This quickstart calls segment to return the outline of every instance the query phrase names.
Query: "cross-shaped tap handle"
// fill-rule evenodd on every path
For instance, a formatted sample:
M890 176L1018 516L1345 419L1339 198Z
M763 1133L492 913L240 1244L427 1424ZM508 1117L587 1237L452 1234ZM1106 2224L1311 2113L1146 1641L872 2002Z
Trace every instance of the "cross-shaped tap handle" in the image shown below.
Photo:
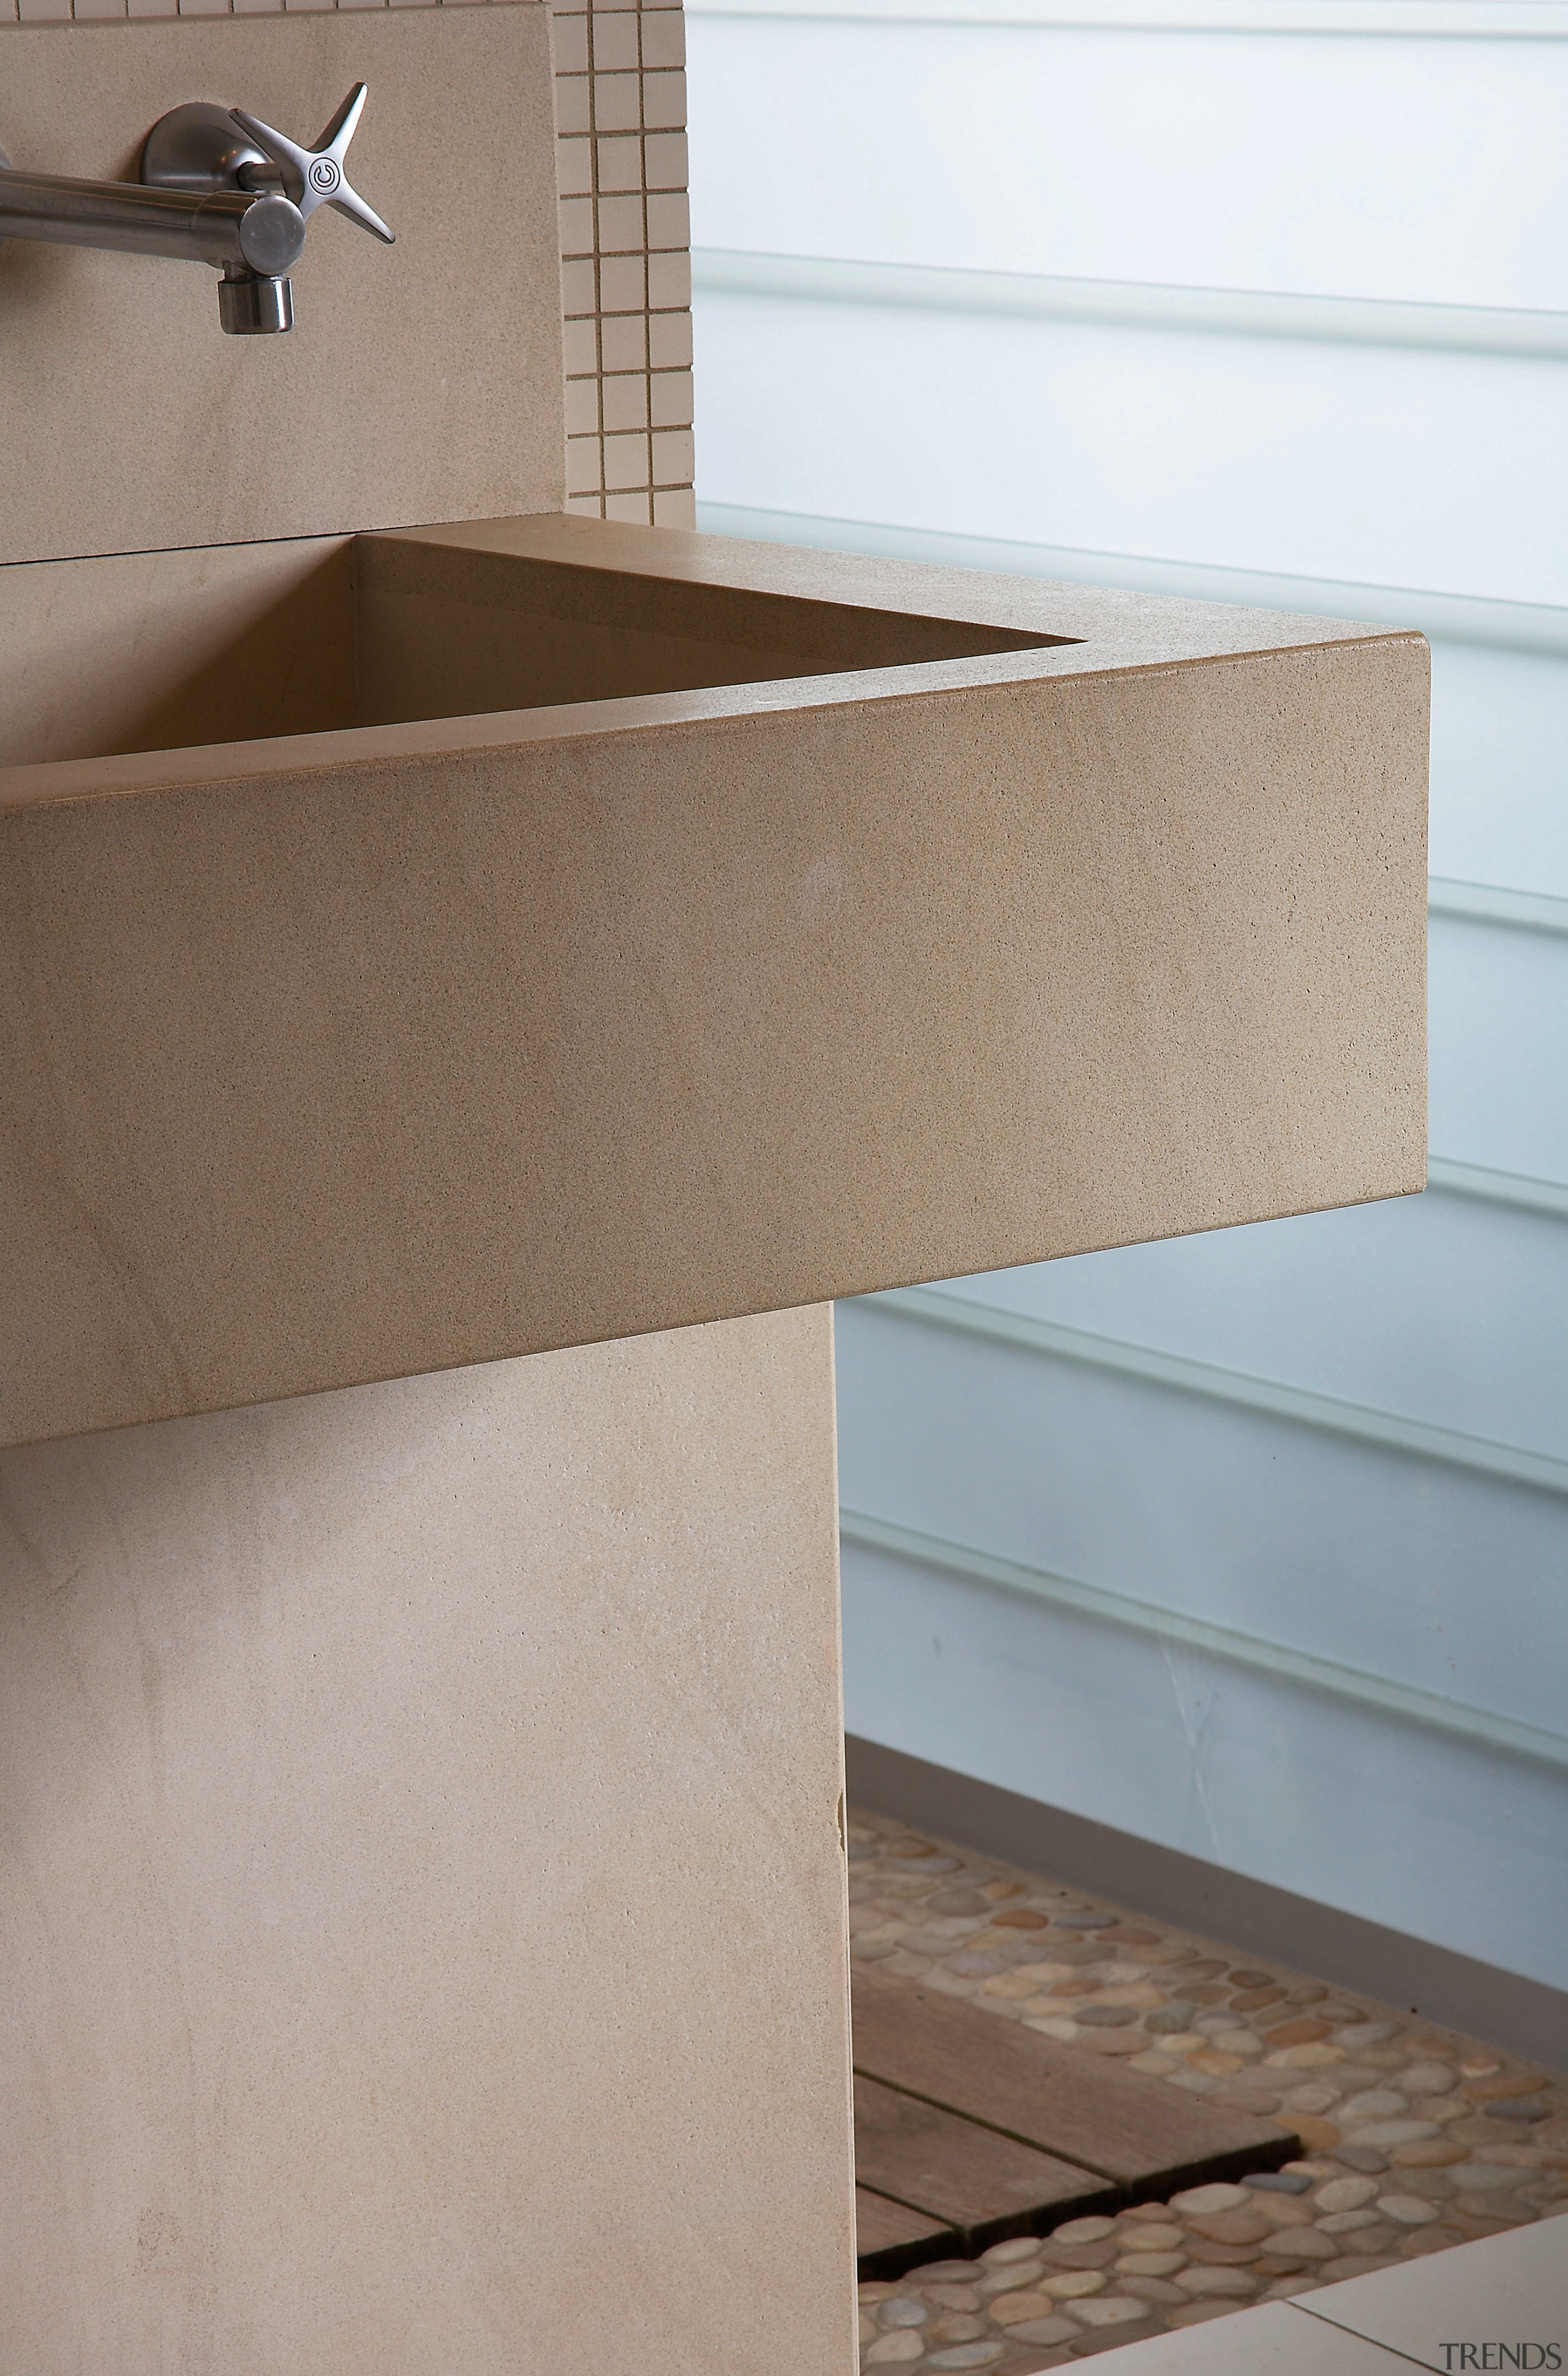
M344 160L367 97L367 85L357 83L312 150L303 148L245 111L231 110L232 120L280 170L285 193L306 220L321 205L328 205L388 244L394 243L394 233L351 187L343 171Z

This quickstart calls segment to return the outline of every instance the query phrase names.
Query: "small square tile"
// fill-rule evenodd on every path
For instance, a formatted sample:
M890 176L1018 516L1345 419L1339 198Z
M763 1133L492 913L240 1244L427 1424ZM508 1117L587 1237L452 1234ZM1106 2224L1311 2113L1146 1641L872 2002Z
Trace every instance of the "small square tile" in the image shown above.
M606 74L597 71L592 78L595 129L602 133L626 132L636 129L641 122L641 94L643 78L636 74Z
M555 73L558 77L587 72L589 65L587 17L583 16L564 16L557 9L552 19L552 55Z
M645 374L607 375L602 384L603 425L607 432L617 433L647 430L648 423L648 382Z
M654 374L649 383L650 424L656 429L690 428L693 421L693 379L690 372L662 372Z
M603 499L600 494L569 495L565 501L564 509L569 515L600 518L603 517Z
M567 137L557 140L557 182L559 195L564 197L591 193L593 185L592 164L592 144L588 139Z
M649 191L686 189L689 177L688 142L684 132L651 134L647 139L647 186Z
M575 260L562 263L563 314L566 315L592 315L597 309L597 297L595 267L591 260L583 261Z
M618 135L599 138L596 144L600 192L640 191L643 186L642 139L637 136Z
M606 437L603 441L604 463L603 483L608 493L649 486L649 459L648 440L646 435L629 434Z
M689 255L684 253L666 253L650 256L648 260L648 304L655 309L683 309L689 312L691 302L691 269Z
M676 71L646 73L642 77L642 122L648 130L683 129L686 123L686 79L683 72Z
M653 483L661 486L691 485L695 475L695 441L691 430L656 432L652 438Z
M656 490L653 496L654 524L660 527L695 530L696 524L695 496L690 488Z
M600 196L598 212L598 246L602 253L642 252L646 238L643 201L639 195L619 196Z
M564 323L564 369L568 377L596 374L599 368L599 350L597 325L593 318L568 320Z
M595 246L594 204L589 196L562 200L558 208L560 254L564 257L592 256Z
M600 308L604 314L619 314L643 310L647 304L647 268L642 255L601 257L599 269ZM659 258L660 264L671 259Z
M571 437L566 442L566 488L568 494L596 492L602 483L600 440L596 437Z
M131 18L154 18L177 17L177 0L127 0L127 12ZM0 16L0 21L9 20Z
M569 436L597 436L600 427L599 383L593 377L566 381L564 390L566 432Z
M637 71L641 65L638 18L635 11L594 8L591 18L592 60L596 72Z
M608 317L600 325L600 347L602 357L602 369L607 374L646 370L647 360L647 318L644 314Z
M683 68L686 62L683 13L678 6L666 11L646 16L642 27L642 61L645 70Z
M647 491L635 493L606 495L604 516L607 519L628 524L650 525L651 497Z
M586 135L591 129L590 108L590 79L587 75L559 74L554 78L554 101L556 129L561 136Z
M648 326L649 362L654 369L689 369L693 361L692 320L689 312L671 312L650 315Z
M690 245L690 207L686 193L656 194L647 200L647 244L650 249L687 249Z

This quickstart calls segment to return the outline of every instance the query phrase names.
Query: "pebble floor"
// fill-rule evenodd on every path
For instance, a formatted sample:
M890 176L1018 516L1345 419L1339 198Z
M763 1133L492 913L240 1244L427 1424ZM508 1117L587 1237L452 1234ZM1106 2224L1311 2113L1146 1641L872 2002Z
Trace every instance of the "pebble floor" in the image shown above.
M985 2370L998 2376L1031 2376L1165 2329L1187 2327L1260 2300L1290 2297L1568 2209L1568 2077L1353 1993L1248 1956L1040 1877L955 1849L867 1813L849 1824L851 1960L968 2001L980 2014L1020 2022L1085 2054L1111 2054L1170 2085L1269 2117L1300 2132L1308 2156L1245 2184L1207 2185L1110 2217L1073 2219L1043 2239L1014 2238L968 2261L941 2261L860 2288L861 2366L909 2371Z

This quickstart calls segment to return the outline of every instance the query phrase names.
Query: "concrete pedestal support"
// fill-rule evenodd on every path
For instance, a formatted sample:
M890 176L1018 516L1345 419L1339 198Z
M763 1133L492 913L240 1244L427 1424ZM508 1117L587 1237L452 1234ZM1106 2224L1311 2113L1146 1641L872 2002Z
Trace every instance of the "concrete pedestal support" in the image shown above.
M0 1455L0 2365L35 2376L846 2376L854 2348L830 1313L821 1306L46 1444Z

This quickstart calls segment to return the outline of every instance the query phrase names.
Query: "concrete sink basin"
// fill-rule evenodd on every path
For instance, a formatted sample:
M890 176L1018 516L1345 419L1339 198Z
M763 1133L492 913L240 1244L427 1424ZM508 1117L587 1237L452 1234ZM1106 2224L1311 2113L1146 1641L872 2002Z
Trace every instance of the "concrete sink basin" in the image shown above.
M1419 1188L1424 1177L1423 928L1426 649L1410 635L542 516L306 541L6 569L0 754L6 1239L0 1255L0 1442L26 1441L560 1347ZM78 655L89 631L99 659L84 695Z

